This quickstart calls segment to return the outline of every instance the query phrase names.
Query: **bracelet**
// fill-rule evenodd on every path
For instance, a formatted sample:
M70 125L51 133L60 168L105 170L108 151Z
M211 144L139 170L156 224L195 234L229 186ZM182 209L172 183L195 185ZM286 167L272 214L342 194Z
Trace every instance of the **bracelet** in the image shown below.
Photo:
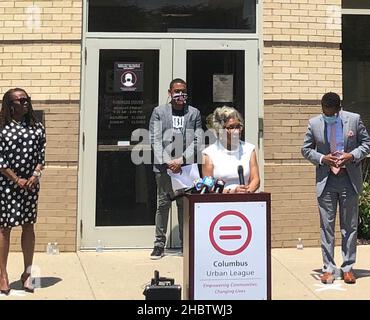
M19 178L18 176L14 182L16 185L18 183L19 179Z
M32 175L33 176L38 177L36 178L41 178L42 173L40 172L42 171L35 170Z

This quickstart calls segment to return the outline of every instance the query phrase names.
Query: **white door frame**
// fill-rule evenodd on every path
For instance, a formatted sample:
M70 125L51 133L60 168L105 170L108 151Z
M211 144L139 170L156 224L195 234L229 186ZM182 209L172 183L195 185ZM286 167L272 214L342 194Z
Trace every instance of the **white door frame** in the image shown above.
M152 50L159 49L159 104L167 99L167 88L172 76L172 41L168 39L144 39L140 41L133 39L86 39L86 46L87 50L86 57L84 99L84 113L82 126L83 130L84 149L81 166L82 170L83 186L81 189L81 218L83 225L80 245L81 249L85 249L94 248L98 239L102 240L103 244L111 248L119 248L126 247L133 248L148 247L148 243L153 243L154 239L154 226L108 226L96 227L95 222L97 150L97 130L99 74L99 52L101 49L134 50ZM126 244L122 247L123 237Z
M259 82L258 49L258 38L242 39L222 39L216 38L200 39L180 38L172 39L168 37L150 39L141 37L124 39L112 38L107 39L87 37L85 40L86 50L84 79L84 91L81 124L81 132L84 145L80 157L80 187L79 216L83 226L79 241L81 249L90 249L95 247L98 239L103 240L103 244L108 242L110 248L130 248L151 247L153 243L155 226L133 226L95 227L95 218L97 134L98 97L99 65L99 50L104 49L136 50L145 49L160 49L159 60L159 104L164 103L167 98L168 83L174 78L180 77L186 80L186 50L244 50L245 54L245 134L246 140L258 146ZM168 245L173 246L178 246L178 233L172 231L177 230L177 214L176 205L173 205L173 209L169 219L168 234L169 238Z

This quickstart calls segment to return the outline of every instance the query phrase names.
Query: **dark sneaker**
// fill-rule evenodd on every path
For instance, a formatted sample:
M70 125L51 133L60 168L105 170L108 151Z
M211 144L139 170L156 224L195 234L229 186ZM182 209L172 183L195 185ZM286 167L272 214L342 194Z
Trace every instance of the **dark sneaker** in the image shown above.
M150 259L155 260L161 259L164 255L164 248L157 246L155 246L150 256Z

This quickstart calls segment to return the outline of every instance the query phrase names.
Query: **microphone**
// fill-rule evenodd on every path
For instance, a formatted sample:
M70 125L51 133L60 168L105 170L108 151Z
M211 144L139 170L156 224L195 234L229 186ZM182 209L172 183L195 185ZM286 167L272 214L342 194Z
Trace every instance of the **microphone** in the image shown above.
M217 179L216 180L214 184L214 192L217 193L222 193L225 185L225 181L219 178Z
M203 194L210 191L212 188L214 184L214 178L209 176L205 176L202 181L202 186L200 194Z
M185 195L186 194L198 192L200 191L203 183L203 180L199 178L194 181L193 186L190 187L177 190L172 193L167 193L166 195L169 200L173 201Z
M241 185L245 185L244 175L243 166L241 165L239 165L238 168L239 184Z
M199 178L194 181L194 186L195 188L194 193L197 192L197 193L201 191L203 184L203 179Z

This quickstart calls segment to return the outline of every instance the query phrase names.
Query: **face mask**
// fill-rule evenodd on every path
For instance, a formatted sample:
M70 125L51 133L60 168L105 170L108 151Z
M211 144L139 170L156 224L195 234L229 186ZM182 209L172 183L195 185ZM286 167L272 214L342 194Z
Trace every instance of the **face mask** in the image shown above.
M177 103L181 102L185 104L187 99L187 94L185 93L179 92L181 93L174 93L172 96L172 101L176 102Z
M330 125L330 124L334 124L336 122L337 118L337 116L336 115L332 116L327 116L323 114L324 115L322 115L325 122Z

